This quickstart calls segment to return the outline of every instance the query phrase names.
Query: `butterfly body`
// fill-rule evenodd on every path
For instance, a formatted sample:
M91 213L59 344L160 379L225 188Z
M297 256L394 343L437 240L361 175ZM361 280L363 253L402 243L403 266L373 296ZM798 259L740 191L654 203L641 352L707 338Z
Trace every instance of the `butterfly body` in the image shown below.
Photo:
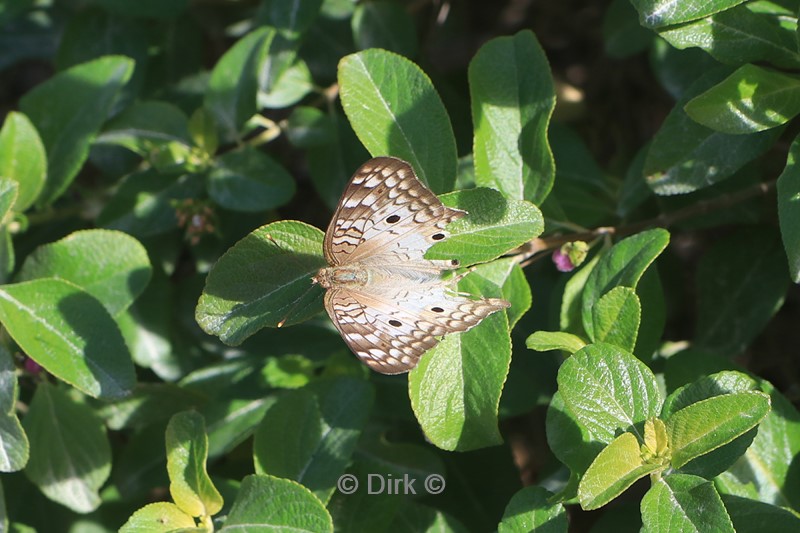
M456 278L444 279L444 273L460 266L457 260L427 260L424 253L435 243L446 239L445 225L467 214L463 211L447 207L419 181L408 163L391 157L378 157L369 161L356 171L344 193L325 236L324 253L329 265L318 272L313 281L326 289L324 305L334 324L348 345L368 366L381 373L394 374L408 371L414 367L423 353L437 344L443 335L468 330L490 314L510 305L507 301L495 298L473 299L460 294L455 286Z

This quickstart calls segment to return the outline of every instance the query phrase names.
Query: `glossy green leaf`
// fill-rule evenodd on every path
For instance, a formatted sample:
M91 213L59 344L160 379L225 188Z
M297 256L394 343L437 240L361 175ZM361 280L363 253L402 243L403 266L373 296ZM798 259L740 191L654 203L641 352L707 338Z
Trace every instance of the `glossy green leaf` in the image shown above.
M18 385L15 365L13 357L10 351L4 346L0 344L0 412L12 414L15 412L18 390Z
M240 137L243 124L256 113L259 69L275 36L275 29L268 27L259 27L241 39L222 56L213 69L208 84L208 90L205 96L204 105L212 114L226 137L233 138Z
M7 285L0 288L0 321L11 336L29 356L55 376L69 383L90 396L109 399L121 397L129 393L135 382L135 374L128 350L116 324L101 303L78 287L68 282L55 279L40 279L27 282Z
M49 204L63 193L75 177L88 156L90 144L114 106L119 93L130 77L134 66L132 60L121 56L106 56L71 68L56 75L27 93L20 101L20 110L27 115L38 131L47 153L48 162L46 182L37 202L42 205Z
M22 212L32 205L40 193L45 181L47 165L47 158L44 147L38 133L32 123L24 114L12 111L6 117L0 132L0 177L15 181L18 185L18 192L14 206L15 211Z
M657 464L648 464L643 460L639 441L633 433L622 433L600 452L581 479L578 490L579 501L583 510L592 510L602 507L618 496L638 480L651 473L664 468Z
M771 147L781 132L781 128L774 128L766 131L744 135L734 135L718 132L697 123L688 116L683 108L691 99L711 88L730 74L729 69L714 69L701 76L688 88L667 117L651 143L645 162L643 172L649 186L659 195L685 194L707 187L730 177L747 163L758 157Z
M691 22L661 29L658 34L665 39L673 46L680 49L695 47L702 49L720 62L737 65L752 62L768 62L778 67L793 68L800 66L800 55L797 48L796 40L797 22L796 13L776 3L767 1L756 1L743 4Z
M262 78L262 85L258 94L258 103L260 107L275 109L281 109L289 107L298 102L315 89L311 73L306 63L301 59L296 59L284 68L279 69L272 78L266 76Z
M155 502L147 505L136 511L120 529L119 533L166 533L172 531L196 528L195 520L173 503L165 502Z
M170 481L170 494L177 507L191 516L201 517L212 516L222 508L223 500L207 473L206 466L208 444L203 417L195 411L184 411L173 416L168 424L166 434L167 465Z
M721 497L737 533L757 533L762 531L767 527L776 531L792 531L800 529L800 517L790 509L764 503L746 498L723 494Z
M721 533L734 533L734 528L718 494L712 483L700 477L678 474L672 474L657 481L643 497L641 503L641 514L645 531L713 531Z
M417 54L418 42L417 34L413 19L405 7L395 2L382 0L373 2L363 3L357 5L351 20L354 40L358 49L363 50L371 48L379 48L390 51L412 59Z
M526 341L526 346L530 349L541 352L553 350L561 350L573 353L583 348L586 344L581 338L569 333L561 332L537 331L529 336Z
M747 231L740 231L714 243L701 259L697 271L697 307L696 346L714 354L730 357L740 354L755 339L782 305L790 282L786 267L785 258L778 235L770 228L755 228ZM756 284L750 280L760 280Z
M679 388L671 393L665 401L662 412L662 417L667 418L676 412L697 402L718 396L728 394L757 391L759 390L758 383L752 378L742 373L734 371L721 371L708 375L704 375L698 379ZM695 357L701 357L704 354L693 351L689 353Z
M558 384L564 403L577 420L587 429L593 440L608 444L615 438L619 431L628 431L648 419L658 416L663 400L654 375L650 369L631 354L609 344L591 344L575 353L563 363L558 372Z
M0 472L15 472L23 469L28 462L30 454L30 450L28 438L16 414L4 412L0 414Z
M311 279L326 263L322 255L323 233L319 230L300 222L284 221L262 226L237 243L221 257L210 272L196 310L196 320L208 334L218 335L222 341L233 345L238 344L263 327L274 327L282 322L289 326L304 321L321 310L322 289L311 285Z
M721 395L697 402L674 413L666 421L672 455L672 465L677 469L696 457L718 448L754 427L766 416L770 409L769 397L762 393L756 391Z
M24 426L31 443L30 459L25 470L27 477L49 498L77 512L86 513L95 509L102 503L98 491L108 478L111 468L111 450L104 426L99 418L88 405L76 401L67 393L65 388L50 385L46 382L40 382L24 420Z
M633 5L639 13L641 24L646 27L655 28L677 24L701 18L733 7L744 2L746 0L709 0L697 3L691 2L681 2L677 0L632 0Z
M353 129L362 143L373 156L390 155L398 157L410 163L420 179L436 193L450 192L455 181L457 157L454 136L450 120L440 98L426 74L416 65L403 57L381 49L372 49L343 57L339 64L338 75L342 105Z
M12 208L17 200L19 187L16 181L6 178L0 177L0 224L7 221Z
M511 37L501 37L491 40L480 49L470 63L469 78L473 122L474 126L474 154L476 185L499 189L507 198L524 199L539 204L546 198L553 184L555 173L555 163L548 142L547 129L555 103L555 91L546 56L532 32L524 30Z
M520 533L534 531L541 533L566 533L568 529L568 524L566 511L561 503L552 504L549 500L553 495L544 488L536 486L529 486L517 492L508 504L498 527L498 533Z
M445 336L444 340L424 355L417 366L409 375L409 394L414 412L428 439L442 449L466 451L502 442L497 426L497 413L500 396L510 363L511 351L507 317L504 312L497 312L485 318L477 327L463 333ZM458 289L477 295L497 296L497 285L481 277L479 268L461 281Z
M628 287L618 286L605 293L596 303L592 309L592 328L594 336L593 341L613 344L627 351L632 352L635 346L641 317L641 305L635 291Z
M308 387L285 395L268 410L256 432L254 446L254 453L257 472L295 480L311 490L322 501L327 501L352 458L353 451L372 407L373 393L370 385L365 381L347 377L341 377L328 381L316 382Z
M800 79L753 65L745 64L720 83L689 101L684 108L687 114L695 121L714 130L730 134L742 134L758 132L785 124L800 112Z
M288 202L295 193L295 182L285 169L266 154L254 148L246 148L239 151L228 153L218 158L215 168L208 174L208 191L211 198L222 207L236 211L259 212L281 206Z
M101 302L113 316L128 308L147 286L152 271L146 250L137 240L121 232L105 230L86 230L74 233L54 243L41 246L28 256L17 277L19 281L53 278L65 280L81 288Z
M430 259L446 259L457 258L465 266L492 260L540 235L544 228L544 223L541 212L532 204L526 201L507 200L503 195L492 189L481 188L450 193L442 196L441 200L445 205L467 211L469 215L446 226L451 237L440 243L436 243L424 256Z
M298 532L321 533L333 531L332 519L323 505L309 490L296 482L265 475L251 475L244 478L239 492L220 532L237 531L244 529L287 530Z
M778 212L782 239L784 248L788 261L790 276L795 283L800 283L800 169L798 165L800 157L800 136L793 141L790 148L786 165L777 182L777 190Z
M582 325L592 339L595 335L593 315L593 308L603 295L612 289L619 286L628 287L635 289L644 272L666 247L669 241L669 234L666 230L659 228L645 231L620 241L606 253L600 259L589 275L583 291L582 308Z

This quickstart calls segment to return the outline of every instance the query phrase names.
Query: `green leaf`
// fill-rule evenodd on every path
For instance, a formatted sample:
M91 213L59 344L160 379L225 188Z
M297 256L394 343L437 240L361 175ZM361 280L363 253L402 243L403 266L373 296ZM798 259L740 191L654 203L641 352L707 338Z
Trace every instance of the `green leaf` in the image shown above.
M561 503L550 504L551 493L542 487L534 486L529 486L517 492L509 502L504 512L502 520L498 526L498 533L520 533L534 531L538 533L566 533L568 529L567 515Z
M335 487L337 479L343 474L352 457L353 451L372 407L373 393L371 386L363 380L346 377L339 377L331 380L316 382L305 388L283 396L266 413L256 432L254 446L254 453L257 473L264 473L295 480L311 490L322 501L328 501Z
M266 76L261 78L262 86L259 91L257 100L260 107L275 109L281 109L289 107L298 102L315 89L310 69L302 59L296 59L283 68L273 70L269 72L274 73L273 77ZM270 65L274 65L276 61L273 55Z
M563 363L558 372L558 386L564 402L574 416L589 432L593 440L608 444L615 438L619 431L629 431L646 420L658 416L663 400L654 375L647 366L630 354L613 345L603 344L593 344L585 347L574 354Z
M635 346L641 317L641 306L634 290L628 287L618 286L605 293L596 303L592 309L592 327L594 335L593 341L613 344L627 351L632 352Z
M653 33L640 25L638 19L637 14L629 0L613 0L605 12L602 25L604 46L606 54L612 58L619 59L630 57L647 49L654 39Z
M63 193L72 181L87 158L90 145L101 126L111 111L122 88L130 78L134 65L133 60L120 56L106 56L71 68L56 75L27 93L20 101L20 110L27 115L38 131L47 153L48 160L47 177L42 191L36 202L41 205L49 204Z
M582 510L595 510L605 505L618 496L641 478L664 467L658 464L648 464L643 461L639 440L631 433L623 433L602 450L587 470L581 479L578 490L578 494Z
M695 21L662 29L658 34L679 50L697 46L722 63L737 65L750 62L769 62L776 66L795 70L800 64L800 54L797 49L796 41L797 21L796 14L776 3L764 1L749 2Z
M357 5L351 21L354 40L358 49L381 48L412 59L417 54L418 42L414 21L408 11L402 5L389 1L375 1Z
M24 114L12 111L8 113L0 131L0 177L15 181L18 185L18 193L13 209L18 212L24 211L34 203L43 188L45 180L47 167L47 158L44 147L38 133L32 123Z
M795 139L790 147L786 166L777 181L777 189L778 211L782 240L788 261L790 276L795 283L800 283L800 168L798 168L798 160L800 156L800 136Z
M295 147L306 148L325 145L334 141L336 134L334 121L331 116L316 108L305 106L298 106L293 109L288 121L286 132L288 139Z
M409 162L421 180L436 193L450 192L455 181L457 157L454 135L448 115L429 78L418 66L401 56L379 49L373 49L344 57L339 63L338 76L342 106L358 138L373 156L392 155Z
M27 282L3 286L0 290L0 321L11 336L29 356L55 376L71 384L90 396L111 399L128 395L135 382L135 374L128 350L116 324L101 303L78 287L70 283L54 279L40 279Z
M76 401L61 387L56 387L42 381L38 385L23 424L31 442L30 460L25 470L27 477L49 498L79 513L87 513L97 508L102 503L98 491L107 479L111 469L111 451L103 423L88 405Z
M684 108L687 114L695 121L714 130L730 134L744 134L762 131L785 124L800 112L800 82L797 78L749 64L745 64L720 83L689 101Z
M602 256L597 264L590 273L583 291L582 312L582 324L591 339L595 336L593 316L593 308L603 295L612 289L619 286L628 287L635 289L644 272L666 247L669 241L669 234L665 229L655 228L621 240Z
M18 195L19 186L17 182L11 179L5 178L0 176L0 226L8 222L9 216L12 208L16 202Z
M537 331L528 337L526 341L526 346L530 349L541 352L553 350L561 350L573 353L583 348L587 344L581 338L569 333L561 332Z
M733 526L718 493L711 482L699 477L680 474L672 474L657 481L643 497L641 503L642 520L645 531L712 531L722 533L735 533Z
M766 326L783 303L790 282L780 241L774 230L766 228L755 228L738 232L716 242L705 254L700 261L697 270L697 320L695 346L714 354L732 357L742 352ZM760 280L756 284L750 280Z
M487 317L476 327L463 333L445 336L444 340L424 355L417 366L409 375L409 394L414 412L428 439L442 449L465 451L501 443L502 439L497 428L497 415L500 397L510 363L511 349L506 313L498 312ZM479 277L480 267L459 282L459 289L477 295L497 296L497 285Z
M0 344L0 412L11 414L15 412L18 390L18 383L14 361L12 354L5 345Z
M394 519L387 528L394 533L417 533L421 532L430 533L467 533L468 529L451 515L436 509L407 500L395 515Z
M714 131L692 120L684 110L684 106L694 97L713 87L730 73L729 69L714 69L699 78L687 89L663 123L649 148L642 173L650 186L657 195L685 194L707 187L730 177L747 163L758 157L771 147L781 132L780 128L744 135L732 135Z
M274 27L293 39L298 39L302 33L306 32L318 15L323 0L264 0L261 4L256 18L260 24L264 24Z
M764 503L747 498L723 494L721 498L733 523L736 533L759 533L767 527L776 531L794 531L800 529L800 517L790 509Z
M131 395L121 400L110 403L103 403L96 411L104 418L107 425L110 429L119 430L126 428L141 428L161 421L165 422L175 414L201 404L205 398L199 394L171 383L139 383Z
M222 532L246 529L280 530L315 533L333 532L332 519L323 505L308 489L293 481L262 475L251 475L244 478L238 495L225 521L225 526L219 530Z
M759 423L757 435L745 454L740 457L737 463L716 478L715 482L720 491L783 507L796 509L800 504L800 475L792 465L800 453L800 413L780 392L766 382L761 382L761 388L770 395L771 409L768 415Z
M126 0L94 0L96 4L101 5L110 12L133 17L162 18L168 19L178 17L186 8L189 0L139 0L134 3L129 2Z
M469 79L474 135L474 158L476 185L496 188L509 198L524 199L539 204L546 198L553 184L555 173L555 163L548 142L547 129L555 103L555 91L547 59L533 32L524 30L511 37L496 38L483 45L470 62Z
M167 465L170 481L170 493L177 507L192 516L199 517L212 516L219 512L223 504L222 498L206 472L208 441L203 417L195 411L184 411L173 416L168 424L166 434Z
M491 189L482 188L455 192L444 195L440 198L445 205L467 211L469 215L446 226L451 237L440 243L436 243L424 256L429 259L447 259L458 258L464 266L492 260L538 236L544 230L544 223L541 212L532 204L526 201L508 200L500 193Z
M632 0L633 5L639 13L641 24L646 27L655 28L686 22L707 16L733 7L747 0L709 0L697 3L689 2L681 2L674 0Z
M722 395L697 402L676 412L666 420L666 425L672 453L672 466L679 468L694 458L714 450L738 437L757 425L768 413L770 409L769 397L762 393L755 391Z
M30 453L28 438L16 414L3 412L0 415L0 472L15 472L23 469L28 462Z
M276 33L274 28L261 27L254 30L234 44L220 59L212 70L205 97L204 106L212 113L226 138L240 138L242 126L257 112L257 99L259 71Z
M172 503L166 502L158 502L147 505L136 511L120 529L118 533L165 533L178 530L192 529L196 527L194 519L189 515L182 511L179 507Z
M150 281L152 269L145 249L137 240L122 232L105 230L86 230L73 233L57 242L41 246L27 257L17 277L20 282L46 278L53 278L65 280L81 288L101 302L111 315L117 315L129 307L142 292Z
M248 147L241 150L228 153L218 158L215 167L208 175L208 194L220 206L236 211L255 212L265 211L286 204L294 195L296 187L293 179L285 169L266 154L254 148Z
M585 287L591 273L597 265L603 253L598 253L589 261L585 263L580 269L573 273L565 285L562 298L559 320L559 325L562 330L583 338L587 337L583 326L582 317L582 300Z
M266 225L254 231L231 248L219 259L209 274L196 310L196 320L207 333L218 336L224 342L235 346L263 327L275 327L280 323L291 325L304 321L321 310L322 289L311 285L311 279L326 263L322 255L323 233L318 229L300 222L284 221Z

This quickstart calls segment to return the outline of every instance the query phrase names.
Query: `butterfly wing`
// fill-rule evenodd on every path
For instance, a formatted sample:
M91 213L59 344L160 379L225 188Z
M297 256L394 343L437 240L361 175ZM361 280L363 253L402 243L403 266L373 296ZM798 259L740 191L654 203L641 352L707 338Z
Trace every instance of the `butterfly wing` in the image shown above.
M426 285L420 288L399 287L394 289L384 286L362 290L342 289L331 289L326 292L324 303L329 316L351 350L372 369L385 374L395 374L409 371L415 367L421 355L438 343L443 335L469 330L490 314L510 306L509 302L497 298L472 299L452 293L442 283L436 286Z
M324 250L326 260L333 266L359 261L377 264L392 264L409 261L421 261L429 246L447 237L444 227L451 222L465 215L464 211L447 207L417 178L409 163L391 157L376 157L366 162L356 171L344 192L325 235Z

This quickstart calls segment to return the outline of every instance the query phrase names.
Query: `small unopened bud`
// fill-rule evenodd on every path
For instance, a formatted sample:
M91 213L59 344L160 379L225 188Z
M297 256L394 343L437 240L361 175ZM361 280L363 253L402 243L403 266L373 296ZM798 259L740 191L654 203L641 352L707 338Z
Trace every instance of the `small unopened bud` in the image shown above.
M569 272L581 265L586 258L589 248L587 244L583 241L576 241L563 244L559 249L554 251L552 258L558 270L562 272Z

